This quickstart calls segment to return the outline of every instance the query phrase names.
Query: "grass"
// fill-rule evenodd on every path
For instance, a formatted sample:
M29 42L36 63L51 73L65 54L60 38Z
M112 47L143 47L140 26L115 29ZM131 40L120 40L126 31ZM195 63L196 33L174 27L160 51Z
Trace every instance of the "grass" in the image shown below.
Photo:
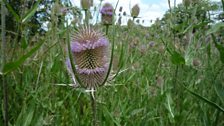
M125 26L114 25L116 31L114 34L110 27L108 37L111 42L114 36L115 45L113 65L111 75L114 75L122 64L121 70L114 80L109 80L107 84L99 88L96 93L98 125L104 125L111 126L115 125L120 126L139 126L144 125L163 126L172 125L184 126L188 125L192 126L211 125L220 126L224 125L224 112L217 108L217 105L224 109L224 77L223 63L220 58L223 54L216 46L217 42L216 38L219 31L214 31L208 35L204 34L211 28L207 29L202 26L198 28L196 32L192 34L193 27L182 36L176 36L171 26L166 25L161 29L159 23L146 28L139 25ZM7 40L6 56L8 62L15 61L26 54L40 42L44 42L37 51L27 58L17 67L6 74L4 79L8 87L8 116L10 125L20 126L67 125L91 125L92 112L90 95L81 88L74 88L68 85L73 83L67 71L64 63L67 56L66 49L66 35L65 28L59 29L55 22L45 36L38 37L34 43L29 42L27 48L23 49L16 39ZM2 99L1 103L0 122L3 122L4 107L3 106L3 93L0 94ZM192 65L193 60L198 60L200 65ZM149 41L154 41L155 46L149 47ZM223 35L219 45L223 50ZM193 21L189 20L186 23L194 25ZM215 34L215 39L211 39L211 34ZM185 28L177 33L184 33ZM169 17L165 22L170 23ZM0 92L3 92L3 88L0 88ZM15 46L10 45L15 42ZM122 53L122 43L124 45ZM187 42L187 45L181 45ZM184 63L181 61L184 57Z

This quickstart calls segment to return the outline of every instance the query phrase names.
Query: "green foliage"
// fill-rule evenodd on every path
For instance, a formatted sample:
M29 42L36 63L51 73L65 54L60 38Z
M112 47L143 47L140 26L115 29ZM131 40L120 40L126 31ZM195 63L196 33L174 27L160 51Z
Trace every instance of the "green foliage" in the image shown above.
M144 125L161 126L173 125L184 126L190 126L211 125L220 126L224 125L224 114L223 110L224 106L224 71L223 66L224 60L223 43L224 37L222 33L223 27L223 23L218 23L211 25L214 22L205 15L200 15L208 12L211 8L208 2L198 4L187 7L180 5L168 11L162 20L157 20L151 27L143 27L140 25L122 26L114 25L109 28L107 36L111 43L112 52L111 63L111 72L105 85L99 88L96 93L98 125L115 126L122 126L126 125L140 126ZM31 21L40 10L37 8L43 5L43 1L36 2L23 14L18 11L16 6L5 0L6 5L9 11L19 28L14 31L21 31L20 36L16 34L8 38L6 51L7 57L7 62L1 72L1 81L3 73L8 86L9 106L9 124L18 126L73 125L91 125L91 116L92 112L89 94L83 88L76 88L72 86L73 82L66 69L65 60L68 56L69 30L77 28L83 20L79 13L79 8L73 7L67 0L63 5L70 8L70 13L74 14L78 21L67 26L63 25L67 23L65 16L57 16L56 5L61 5L61 1L56 1L48 4L41 11L50 11L50 14L43 13L44 17L50 17L51 21L44 36L35 31L34 35L28 34L30 25L37 25ZM3 111L0 111L0 122L3 122ZM96 23L93 27L104 28L101 24ZM4 110L2 103L0 101L1 109ZM45 19L39 18L43 24ZM1 87L0 92L4 91ZM149 42L153 42L152 46ZM0 97L3 97L2 92Z

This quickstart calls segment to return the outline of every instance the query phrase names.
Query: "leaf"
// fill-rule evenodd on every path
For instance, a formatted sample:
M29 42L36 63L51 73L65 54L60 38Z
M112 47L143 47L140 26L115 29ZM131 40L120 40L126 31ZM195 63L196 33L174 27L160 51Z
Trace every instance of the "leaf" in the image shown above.
M32 56L32 54L36 52L41 46L44 42L44 41L40 43L38 45L32 49L26 54L18 59L18 60L11 62L8 63L4 65L2 73L5 74L6 74L14 70L19 67L19 66L25 62L25 60L31 56Z
M24 37L26 36L22 37L22 41L21 46L24 50L25 49L28 47L28 43L26 37Z
M171 62L176 65L178 65L185 64L185 60L181 55L181 54L175 51L174 50L171 54Z
M214 35L215 34L212 34L212 38L216 48L217 48L220 54L220 59L223 64L224 64L224 48L220 43L219 45L216 41L216 39Z
M207 47L207 54L210 60L211 56L211 44L209 42L209 45Z
M8 2L5 1L7 0L3 0L3 2L4 2L6 6L9 11L9 13L10 11L12 15L13 15L17 22L21 21L20 20L20 17L14 10Z
M36 11L41 0L38 0L33 7L34 8L32 8L27 12L22 20L22 23L24 23L35 14Z
M173 51L170 49L169 48L163 39L161 39L166 48L167 52L171 55L170 59L171 57L171 62L176 65L178 65L185 64L185 60L184 57L181 56L181 54L175 51Z
M220 84L216 84L215 86L215 90L217 95L221 101L221 102L224 106L224 87L221 86L221 82Z
M203 101L213 107L219 110L220 112L221 110L224 114L224 108L223 108L216 103L213 102L204 97L203 97L196 93L192 91L186 87L184 86L185 89L193 95L197 97L199 99Z
M32 105L29 109L29 111L24 114L26 114L25 121L23 125L24 126L30 126L31 122L32 121L35 109L36 108Z
M138 108L140 109L135 109L131 112L130 116L133 116L138 114L145 110L145 108Z
M212 28L207 31L206 35L207 35L218 32L221 28L224 28L224 23L222 22L215 24Z

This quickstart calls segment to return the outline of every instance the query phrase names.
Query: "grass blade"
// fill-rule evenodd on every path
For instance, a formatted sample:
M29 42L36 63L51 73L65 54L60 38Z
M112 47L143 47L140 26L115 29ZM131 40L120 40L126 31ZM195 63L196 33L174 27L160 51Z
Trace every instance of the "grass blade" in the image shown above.
M195 96L199 99L203 101L213 107L219 110L220 112L221 110L224 114L224 108L223 108L216 103L213 102L202 96L201 96L198 94L192 91L186 87L184 86L185 89L190 93Z
M36 11L41 0L39 0L35 3L34 7L29 10L27 14L26 13L23 19L22 18L22 23L24 23L34 15Z
M3 2L4 2L6 6L9 11L9 13L10 11L12 15L13 15L17 22L21 21L20 20L20 17L14 10L11 5L7 2L5 1L7 0L3 0Z
M216 48L217 48L220 54L220 59L223 64L224 64L224 48L220 43L219 45L216 41L216 39L214 35L215 34L212 34L212 38Z
M19 58L18 60L11 62L7 63L4 65L2 73L5 74L6 74L16 69L17 68L26 61L27 57L28 58L39 49L44 42L43 40L42 42L40 42L37 46L32 49L27 53Z

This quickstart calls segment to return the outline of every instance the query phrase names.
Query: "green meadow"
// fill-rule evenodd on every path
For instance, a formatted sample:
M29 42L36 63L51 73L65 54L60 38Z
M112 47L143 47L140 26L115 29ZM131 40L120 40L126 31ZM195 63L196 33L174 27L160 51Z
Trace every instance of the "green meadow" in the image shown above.
M94 9L84 9L75 6L68 0L23 0L17 1L1 0L1 46L0 82L1 86L0 91L0 95L1 99L0 104L1 109L0 114L0 125L9 126L88 126L92 125L107 126L224 126L224 1L217 2L213 2L205 0L193 1L184 0L182 4L171 6L170 0L166 1L169 8L162 18L155 21L149 26L145 27L141 25L142 20L141 17L123 14L123 11L114 11L119 10L120 6L114 6L113 15L113 22L108 25L103 24L99 10L103 5L102 0L99 5L94 5ZM68 44L74 32L86 23L90 27L100 30L109 41L110 67L110 72L105 84L96 88L93 100L91 96L91 91L87 90L81 86L73 86L74 82L71 77L67 69L65 62L68 57ZM117 20L121 18L129 19L127 25L120 24ZM95 13L98 17L90 17ZM99 22L93 22L96 18Z

